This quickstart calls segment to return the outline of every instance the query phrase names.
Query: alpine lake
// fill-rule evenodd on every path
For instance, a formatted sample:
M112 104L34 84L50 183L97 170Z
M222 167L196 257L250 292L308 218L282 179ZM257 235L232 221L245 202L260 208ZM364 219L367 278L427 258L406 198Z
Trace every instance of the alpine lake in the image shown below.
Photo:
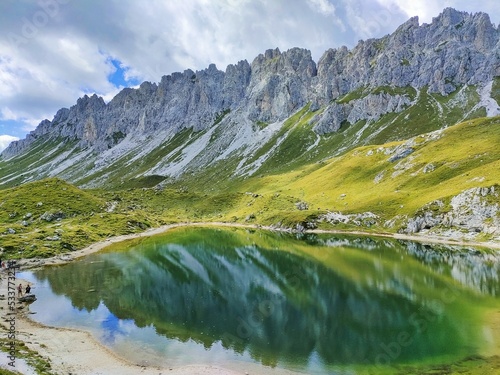
M37 299L30 307L32 319L45 325L81 329L91 332L96 339L119 355L137 364L170 367L192 364L211 364L255 373L358 374L388 374L500 355L500 252L445 245L431 245L385 238L330 234L293 234L237 228L184 227L171 230L161 235L137 239L111 245L104 250L68 264L21 272L17 276L34 282Z

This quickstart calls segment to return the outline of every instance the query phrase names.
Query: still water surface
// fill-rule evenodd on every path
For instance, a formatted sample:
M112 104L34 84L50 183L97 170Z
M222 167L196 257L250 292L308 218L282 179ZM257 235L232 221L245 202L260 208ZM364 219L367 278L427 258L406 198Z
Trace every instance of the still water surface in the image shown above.
M44 324L63 327L82 328L91 332L104 344L136 363L169 366L192 364L253 365L317 374L363 370L385 366L452 361L477 354L493 343L495 336L488 322L489 312L500 307L500 259L498 254L481 252L471 249L432 246L394 240L332 235L309 235L299 238L294 235L238 229L179 228L163 235L116 244L104 251L63 266L49 267L18 275L36 282L37 301L31 305L34 319Z

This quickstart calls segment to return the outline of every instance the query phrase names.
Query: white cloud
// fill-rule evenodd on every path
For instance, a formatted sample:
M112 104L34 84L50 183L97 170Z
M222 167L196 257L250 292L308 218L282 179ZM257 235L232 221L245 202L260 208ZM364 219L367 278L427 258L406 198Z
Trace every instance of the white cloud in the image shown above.
M126 79L159 81L163 75L190 68L194 70L204 69L214 62L220 70L243 59L251 60L267 49L279 47L282 51L292 47L309 48L316 62L325 50L343 45L353 47L359 39L384 36L412 16L419 15L421 22L429 22L447 6L452 6L460 10L488 12L494 22L498 22L500 15L496 0L474 2L463 0L415 0L409 3L404 0L272 0L168 0L151 0L147 2L110 0L63 1L59 0L43 0L59 5L51 11L47 11L46 22L27 33L26 20L33 23L34 16L44 11L36 1L0 1L0 109L3 119L19 120L19 129L32 128L32 124L53 116L59 108L72 106L83 93L97 93L109 100L117 91L115 86L107 80L114 69L110 59L121 61ZM13 34L25 39L19 44L11 42ZM19 134L4 127L1 132Z
M320 13L324 15L331 15L335 14L335 7L327 0L308 0L309 4Z
M35 128L29 124L37 124L45 118L51 119L57 110L62 107L73 105L77 98L88 92L96 92L101 95L105 95L111 92L116 92L114 86L106 78L114 68L108 61L108 57L100 52L96 45L82 37L68 35L63 38L51 35L40 35L36 40L30 41L30 48L14 48L0 39L0 51L8 57L0 59L0 87L1 119L19 121L24 130L31 130Z
M14 141L19 140L19 138L8 135L0 135L0 152L2 152L10 143Z
M420 23L428 23L432 22L432 18L436 17L445 7L451 7L461 11L465 11L473 13L481 11L488 13L491 17L493 22L499 22L500 13L497 1L489 0L485 0L478 2L467 0L442 0L438 1L434 0L414 0L410 1L404 0L375 0L386 9L397 9L406 14L408 18L418 15Z
M406 14L408 18L415 16L419 16L419 21L428 23L432 21L432 17L437 16L445 7L452 6L455 1L446 1L424 0L414 0L410 1L402 0L377 0L381 5L388 9L392 9L395 7Z

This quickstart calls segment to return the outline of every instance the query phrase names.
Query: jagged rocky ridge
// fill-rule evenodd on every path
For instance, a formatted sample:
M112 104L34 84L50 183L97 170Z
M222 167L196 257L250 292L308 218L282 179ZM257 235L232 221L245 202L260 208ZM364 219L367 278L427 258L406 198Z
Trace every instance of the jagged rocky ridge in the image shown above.
M101 170L123 158L127 167L168 143L175 136L186 130L204 133L191 142L191 137L152 167L137 173L144 175L160 175L175 178L187 172L206 167L238 152L242 158L234 173L251 175L256 172L265 158L249 163L244 158L269 141L279 130L285 120L309 103L309 111L318 111L310 123L312 130L320 135L339 131L343 123L352 124L361 121L374 122L387 113L398 113L419 99L411 95L413 89L419 96L421 90L446 95L466 85L473 85L491 90L492 79L500 74L500 29L492 24L486 13L470 14L447 8L429 24L419 25L418 18L411 18L393 33L382 38L362 41L352 50L343 47L326 51L316 65L308 50L296 48L287 51L269 50L255 58L250 65L246 60L227 67L225 73L212 65L200 71L187 70L162 77L159 83L143 82L138 89L125 88L107 104L97 95L81 97L73 107L60 109L51 121L45 120L23 140L12 143L0 156L5 160L28 153L39 141L71 144L72 148L41 166L27 171L26 180L56 175L76 183L84 175L98 175ZM101 174L83 186L105 185L107 174ZM498 106L487 112L492 116L500 113ZM381 87L393 88L386 90L375 90Z

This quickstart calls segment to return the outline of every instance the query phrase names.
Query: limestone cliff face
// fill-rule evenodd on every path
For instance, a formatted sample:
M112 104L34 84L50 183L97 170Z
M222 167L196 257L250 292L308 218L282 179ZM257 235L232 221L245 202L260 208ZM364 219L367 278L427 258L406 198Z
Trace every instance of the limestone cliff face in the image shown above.
M351 51L344 47L327 51L318 62L318 76L316 80L316 89L319 101L326 102L362 86L370 86L374 87L388 85L399 87L410 86L417 88L428 86L430 92L438 92L448 94L461 84L479 84L500 74L499 37L499 30L491 23L488 15L484 13L470 14L447 8L429 24L419 26L418 17L412 18L402 25L392 34L382 38L362 41Z
M251 65L252 74L247 93L248 118L255 121L273 122L285 119L291 114L305 105L309 100L312 79L317 73L315 64L308 50L294 48L282 53L278 49L269 50L255 58Z
M241 61L221 71L212 64L207 69L195 72L191 70L164 76L159 83L143 82L138 89L125 88L108 103L96 96L80 98L73 107L60 109L51 121L45 120L23 140L12 143L1 155L6 159L23 153L39 138L62 138L77 142L80 148L89 148L99 154L116 147L125 139L136 140L154 138L160 134L175 134L184 129L207 130L222 119L237 124L274 123L284 120L309 102L312 110L323 109L314 120L313 129L319 134L338 131L342 122L354 123L361 120L374 121L385 114L400 111L412 104L413 98L404 93L370 92L368 90L384 86L396 88L412 87L417 90L424 88L446 95L466 84L486 87L495 76L500 76L500 30L491 23L488 15L483 13L471 14L447 8L429 24L419 25L418 18L412 18L402 25L392 34L382 38L362 41L352 50L343 47L326 51L316 65L308 50L296 48L281 52L277 49L269 50L255 58L253 62ZM357 90L361 94L348 101L339 99Z
M361 120L374 121L378 120L382 115L393 112L397 113L411 104L410 100L407 96L399 95L390 95L386 93L381 93L376 95L370 94L362 98L353 100L345 104L339 104L335 103L329 106L323 114L319 116L315 124L314 129L318 134L324 134L338 131L344 121L353 124Z
M495 28L486 13L469 14L448 8L430 24L419 25L417 17L412 18L402 25L392 34L382 38L362 41L350 52L346 47L326 51L319 61L317 69L318 73L313 82L313 107L330 106L315 128L320 134L338 130L343 120L352 123L364 119L369 121L389 112L399 112L411 102L408 96L394 95L390 98L381 96L364 98L359 101L353 101L347 105L329 104L333 100L356 90L383 86L400 87L412 87L418 90L425 88L430 92L448 95L464 84L484 86L494 77L500 75L500 49L499 28Z
M480 233L498 236L500 233L500 210L496 202L498 199L498 186L490 186L492 187L471 188L453 197L447 207L444 202L440 200L432 202L421 209L419 214L408 220L403 232L407 233L430 232L436 234L441 234L450 237L473 239Z

